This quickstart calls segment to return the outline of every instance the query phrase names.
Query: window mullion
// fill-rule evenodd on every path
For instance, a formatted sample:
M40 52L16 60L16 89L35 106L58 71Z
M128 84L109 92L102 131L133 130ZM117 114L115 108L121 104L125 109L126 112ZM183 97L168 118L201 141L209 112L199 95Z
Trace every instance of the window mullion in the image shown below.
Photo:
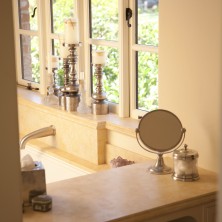
M136 10L136 5L134 0L130 0L130 7L133 11L133 17L132 17L129 42L130 46L130 54L129 52L130 58L130 117L135 118L136 118L135 112L136 108L136 68L137 64L136 63L136 52L133 46L136 46L136 34L135 36L136 30L136 18L135 14Z
M39 31L28 30L20 29L18 31L19 34L33 36L39 36Z
M77 16L79 24L79 28L80 42L83 43L84 41L84 26L85 20L84 7L84 3L85 2L81 1L74 0L75 8L75 13L73 13ZM85 72L84 72L85 68L85 61L84 57L85 53L85 44L81 44L81 45L78 50L79 54L79 56L78 61L79 61L78 65L79 73L82 72L84 73L84 78L85 78Z
M110 41L99 39L91 39L91 37L88 41L88 44L92 44L104 46L115 47L119 47L119 43L116 41Z
M39 45L40 68L40 93L42 94L46 94L46 88L47 90L46 83L46 79L47 79L45 74L46 72L46 68L45 70L46 64L47 46L47 38L45 34L46 33L47 23L44 21L48 19L46 15L49 13L46 13L46 7L47 3L49 6L49 0L40 0L38 3L38 9L40 10L37 10L38 16L39 22L38 20L39 30Z
M80 32L81 30L83 33L83 42L85 43L84 46L83 51L84 49L84 57L80 57L85 60L84 65L85 80L86 94L86 101L87 105L91 106L91 85L90 66L91 68L90 59L90 41L89 43L90 34L89 25L90 27L89 20L89 0L82 0L83 8L83 13L84 17L83 24L80 28Z
M150 46L146 45L147 46L143 45L133 44L132 46L132 50L137 51L141 51L154 53L158 53L158 47L154 46Z
M119 42L118 40L119 46L120 60L119 65L119 69L120 73L119 78L119 116L122 117L129 117L129 65L129 29L127 25L126 17L125 12L126 8L129 6L129 2L120 0L119 1Z

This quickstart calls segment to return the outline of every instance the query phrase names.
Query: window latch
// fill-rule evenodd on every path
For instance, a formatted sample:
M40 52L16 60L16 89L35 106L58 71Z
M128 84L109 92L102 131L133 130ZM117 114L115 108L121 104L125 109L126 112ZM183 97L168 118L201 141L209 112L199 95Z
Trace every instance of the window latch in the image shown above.
M36 6L33 10L33 14L31 16L33 19L35 16L35 15L37 7Z
M130 8L126 8L126 18L128 27L131 27L131 25L129 21L131 17L132 19L132 10Z

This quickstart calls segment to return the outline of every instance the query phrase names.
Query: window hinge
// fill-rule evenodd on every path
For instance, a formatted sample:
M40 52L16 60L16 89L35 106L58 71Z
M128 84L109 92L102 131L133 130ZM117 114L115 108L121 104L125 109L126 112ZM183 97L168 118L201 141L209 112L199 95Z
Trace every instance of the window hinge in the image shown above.
M132 10L130 8L126 8L126 18L128 27L131 27L131 24L129 22L130 18L132 18Z

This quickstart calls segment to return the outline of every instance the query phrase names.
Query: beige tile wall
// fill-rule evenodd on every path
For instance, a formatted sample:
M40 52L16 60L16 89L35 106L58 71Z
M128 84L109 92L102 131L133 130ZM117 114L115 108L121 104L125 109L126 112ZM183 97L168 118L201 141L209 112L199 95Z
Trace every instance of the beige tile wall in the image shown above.
M54 125L56 129L56 136L51 136L39 139L36 139L43 142L49 146L54 147L65 152L97 165L104 164L109 164L112 159L120 156L123 158L137 162L142 162L154 156L141 148L136 141L135 130L138 125L138 120L133 120L129 118L120 118L114 114L110 114L101 116L97 116L90 114L83 114L75 112L67 112L57 107L50 107L42 104L41 97L38 93L32 92L22 89L18 89L19 128L21 137L22 136L36 130L50 125Z

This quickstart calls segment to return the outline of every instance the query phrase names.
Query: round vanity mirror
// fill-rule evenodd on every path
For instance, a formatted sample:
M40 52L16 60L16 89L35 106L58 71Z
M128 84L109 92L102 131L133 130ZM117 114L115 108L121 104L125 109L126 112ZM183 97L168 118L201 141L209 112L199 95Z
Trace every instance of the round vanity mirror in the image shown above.
M147 151L158 154L158 158L156 164L150 168L150 172L156 174L166 174L172 172L171 168L167 167L164 163L163 154L171 152L179 147L182 143L185 137L185 129L182 125L180 120L176 115L169 111L161 109L157 109L148 113L142 117L138 126L136 130L136 134L137 140L140 146Z

